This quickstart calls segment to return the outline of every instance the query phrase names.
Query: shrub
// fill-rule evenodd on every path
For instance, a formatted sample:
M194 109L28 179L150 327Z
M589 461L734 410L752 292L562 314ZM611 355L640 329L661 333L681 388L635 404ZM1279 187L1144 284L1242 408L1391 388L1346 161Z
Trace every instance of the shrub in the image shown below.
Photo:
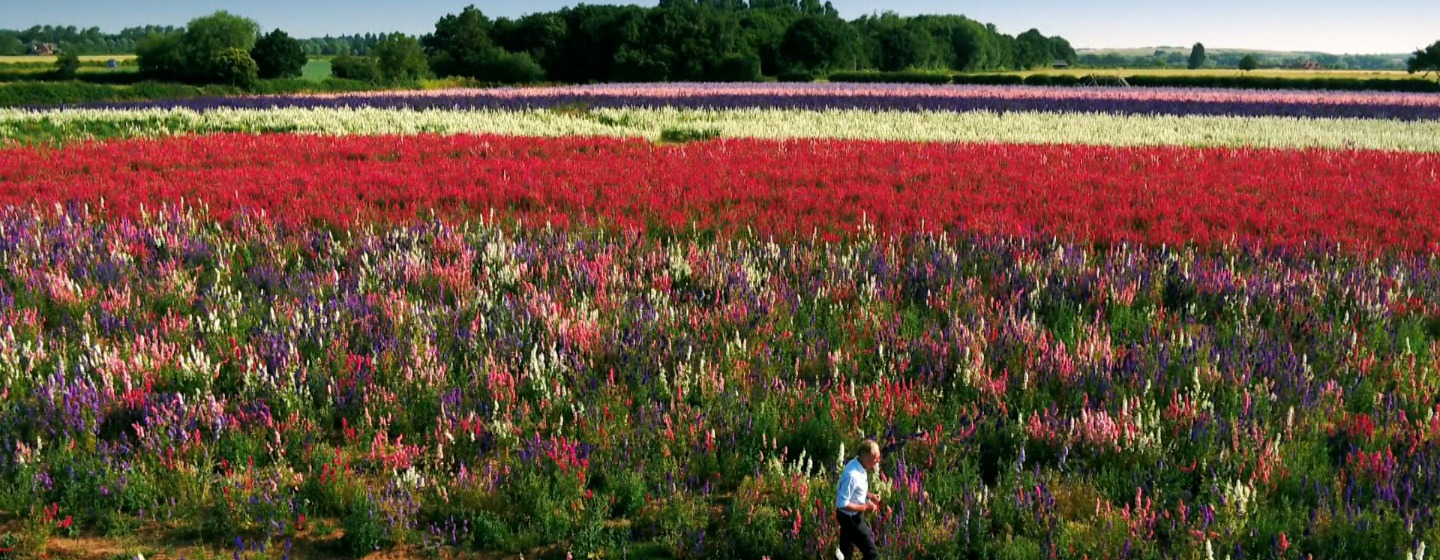
M63 80L70 80L75 78L78 73L80 65L80 61L78 56L71 52L67 52L60 55L55 62L55 78Z
M957 74L952 77L952 82L956 84L989 85L1020 85L1024 83L1023 77L1015 74Z
M378 72L374 58L349 55L342 55L332 59L332 72L335 78L363 82L373 82L377 80Z
M509 53L497 48L492 51L493 56L480 65L481 75L476 77L481 80L495 83L512 84L526 84L539 82L545 80L545 71L532 59L528 53Z
M266 79L281 78L295 78L301 76L307 59L302 46L298 40L292 38L282 30L276 29L260 38L250 52L257 65L259 76Z
M748 82L757 80L761 72L761 62L757 55L728 55L718 62L713 69L710 77L713 81L722 82Z
M830 74L827 79L832 82L877 83L914 83L938 85L951 83L952 79L949 73L922 72L916 71L877 72L872 71L862 72L838 72Z
M721 136L721 131L712 128L702 129L674 128L665 128L660 135L663 142L676 143L684 143L709 140L717 138Z
M816 79L813 73L803 70L795 70L782 71L777 77L779 82L812 82Z
M386 531L380 518L381 514L374 500L367 498L364 502L357 504L343 520L344 535L343 540L345 549L356 556L364 556L380 549L382 545L386 544Z
M247 51L239 48L224 49L212 59L211 64L214 74L214 80L219 83L241 88L252 88L258 80L258 66Z

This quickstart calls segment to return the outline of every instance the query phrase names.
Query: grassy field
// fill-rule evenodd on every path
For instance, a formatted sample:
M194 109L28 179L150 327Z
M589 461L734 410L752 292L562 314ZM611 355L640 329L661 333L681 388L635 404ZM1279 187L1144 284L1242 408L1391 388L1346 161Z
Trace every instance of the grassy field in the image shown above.
M326 59L309 59L302 70L302 78L308 80L317 82L322 81L332 75L332 64L330 60Z

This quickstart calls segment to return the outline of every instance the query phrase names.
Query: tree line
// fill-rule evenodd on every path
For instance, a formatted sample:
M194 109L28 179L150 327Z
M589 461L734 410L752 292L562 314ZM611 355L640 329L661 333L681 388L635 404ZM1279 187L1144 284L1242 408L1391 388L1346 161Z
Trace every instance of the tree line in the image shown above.
M261 78L277 67L281 77L299 72L287 65L271 63L275 52L336 56L334 67L338 77L384 82L409 80L426 76L461 76L485 82L748 81L763 77L802 78L841 70L880 70L993 71L1049 67L1054 61L1077 62L1075 51L1065 39L1032 29L1014 36L960 15L901 16L889 11L846 21L829 2L814 0L663 0L656 6L581 5L514 18L490 18L473 5L437 20L434 31L417 38L397 33L296 39L277 29L262 37L255 21L223 11L193 20L184 28L152 28L133 43L142 72L160 79L197 83L240 83L249 77L247 55ZM63 51L75 43L56 37Z
M1400 70L1405 68L1405 57L1401 55L1366 54L1289 53L1243 52L1230 50L1218 52L1212 50L1206 53L1199 68L1238 68L1248 55L1262 68L1304 68L1311 67L1334 70ZM1193 68L1193 55L1195 51L1193 47L1188 54L1184 48L1159 48L1150 53L1132 54L1115 52L1083 53L1078 56L1078 64L1083 67L1096 68Z
M103 33L96 27L81 29L74 26L56 26L44 25L21 30L0 29L0 56L15 56L29 54L32 46L50 45L56 47L61 51L78 55L134 54L137 42L153 33L171 33L177 31L176 27L155 25L126 28L117 33Z

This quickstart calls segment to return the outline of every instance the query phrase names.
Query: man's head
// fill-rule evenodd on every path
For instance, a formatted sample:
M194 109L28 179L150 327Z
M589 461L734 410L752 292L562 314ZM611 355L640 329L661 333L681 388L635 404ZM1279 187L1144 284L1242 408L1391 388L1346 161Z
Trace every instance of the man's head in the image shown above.
M878 444L873 439L866 439L859 444L859 454L858 458L861 464L867 471L874 469L876 465L880 462L881 454Z

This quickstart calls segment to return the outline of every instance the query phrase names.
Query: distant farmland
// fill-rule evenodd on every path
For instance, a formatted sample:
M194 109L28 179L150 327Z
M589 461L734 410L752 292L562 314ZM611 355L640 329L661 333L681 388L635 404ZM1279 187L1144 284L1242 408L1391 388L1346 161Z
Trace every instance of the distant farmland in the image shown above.
M1318 70L1296 69L1265 69L1246 71L1230 68L1197 69L1193 70L1182 68L1073 68L1067 69L1010 72L1010 74L1025 76L1031 75L1108 76L1163 76L1222 77L1246 76L1303 79L1327 78L1346 79L1409 79L1417 76L1403 71L1369 70Z

